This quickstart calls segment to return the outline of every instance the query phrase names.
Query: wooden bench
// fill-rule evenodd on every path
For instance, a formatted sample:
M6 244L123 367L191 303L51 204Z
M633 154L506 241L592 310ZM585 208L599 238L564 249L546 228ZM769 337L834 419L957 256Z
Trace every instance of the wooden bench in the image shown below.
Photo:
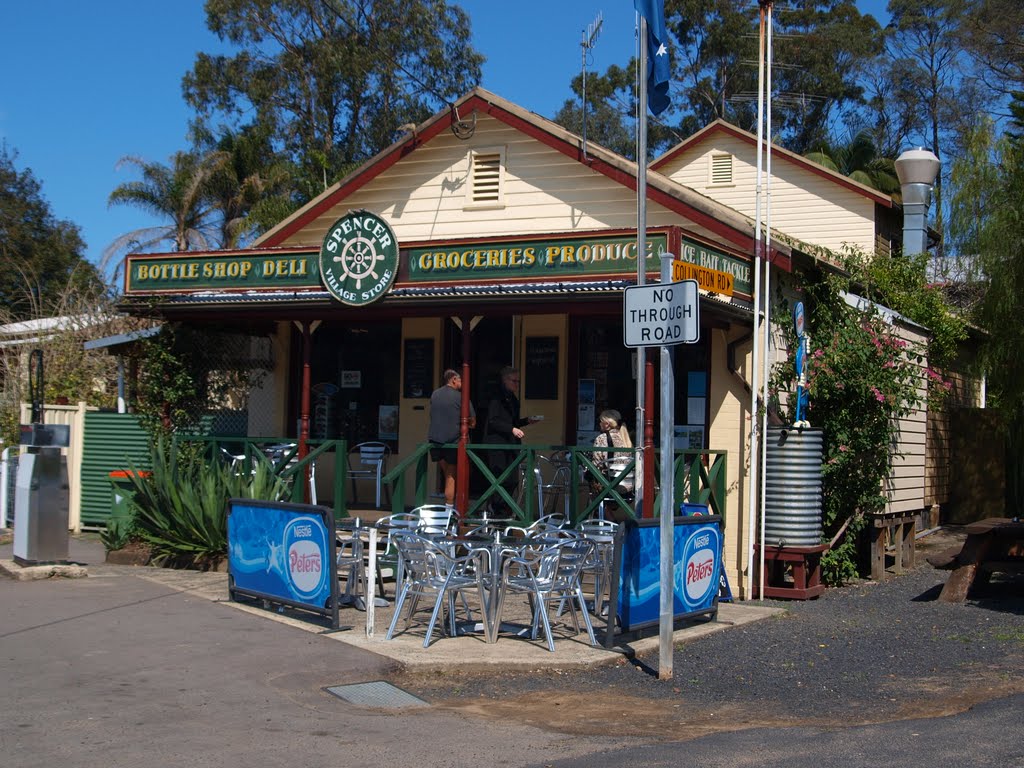
M1005 518L988 518L966 526L967 537L961 549L950 559L949 552L941 553L928 561L937 567L948 567L954 569L939 595L939 600L947 602L963 602L973 586L982 586L987 583L993 573L1024 573L1024 522Z
M912 568L915 564L915 541L917 513L897 512L881 512L868 514L871 543L870 559L871 563L871 578L876 581L883 581L887 578L886 567L887 548L890 544L894 551L894 574L901 574L905 568Z

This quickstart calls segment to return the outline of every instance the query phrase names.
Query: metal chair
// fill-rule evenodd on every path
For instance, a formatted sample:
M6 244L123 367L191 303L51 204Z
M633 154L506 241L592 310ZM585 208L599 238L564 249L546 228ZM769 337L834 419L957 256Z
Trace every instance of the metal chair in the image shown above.
M619 524L609 520L598 519L584 521L578 528L583 537L593 542L595 546L591 556L581 569L583 574L591 574L594 585L594 616L604 615L604 601L612 598L606 594L610 587L615 535Z
M403 567L399 552L395 543L392 539L394 534L403 532L410 533L415 532L419 525L420 519L418 515L407 513L398 513L380 519L373 525L385 535L380 539L384 544L384 551L379 553L377 557L377 567L375 576L382 595L386 594L383 579L383 569L390 567L394 576L396 594L400 591L403 578Z
M411 597L405 622L407 630L421 596L434 596L435 600L423 645L427 649L436 623L447 598L450 635L455 636L457 632L455 605L455 595L476 588L481 607L485 605L484 587L481 579L480 552L475 552L463 557L455 558L431 540L416 534L396 531L392 537L397 547L405 569L405 577L398 595L394 614L386 636L388 640L392 638L403 607Z
M571 472L570 465L541 455L537 455L534 469L538 502L538 515L542 516L549 511L545 505L545 496L550 497L552 513L558 497L562 499L565 518L570 517L570 494L574 489Z
M339 604L348 604L361 602L361 594L365 592L365 582L364 549L362 540L356 532L348 536L336 535L336 553L337 573L339 580L345 575L345 591L339 598Z
M350 449L347 456L348 474L352 484L353 500L354 504L358 504L358 495L357 480L373 480L375 484L375 505L377 509L381 507L382 479L387 471L387 464L391 449L383 442L371 442L359 443ZM386 488L387 494L390 503L390 490Z
M530 595L533 607L532 640L537 638L539 624L543 624L549 651L554 652L554 643L548 612L548 604L554 602L560 605L567 597L576 632L580 633L574 599L580 608L591 644L595 648L597 644L587 610L580 581L581 571L594 549L594 543L584 538L571 538L545 549L537 555L508 559L503 566L503 588L499 601L495 624L499 626L504 599L509 592Z
M428 504L412 509L411 514L416 515L420 521L417 527L417 533L429 537L445 536L451 532L453 510L446 505Z

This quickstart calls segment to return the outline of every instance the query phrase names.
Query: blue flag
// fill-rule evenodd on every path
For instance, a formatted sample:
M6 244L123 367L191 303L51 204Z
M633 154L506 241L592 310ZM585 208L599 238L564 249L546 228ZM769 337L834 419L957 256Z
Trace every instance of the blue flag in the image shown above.
M665 23L664 0L634 0L635 9L647 21L647 46L648 50L647 75L648 106L653 115L658 115L668 107L670 102L669 95L670 66L667 45L667 35Z

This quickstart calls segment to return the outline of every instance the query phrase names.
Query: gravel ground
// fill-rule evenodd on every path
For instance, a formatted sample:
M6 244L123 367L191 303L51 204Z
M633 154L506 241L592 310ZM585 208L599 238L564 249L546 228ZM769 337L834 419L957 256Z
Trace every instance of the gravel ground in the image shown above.
M949 572L934 569L919 555L919 567L883 583L866 582L828 591L819 599L805 602L765 601L786 608L786 614L710 635L675 649L673 680L657 681L658 654L586 670L477 676L411 677L402 684L417 693L438 700L474 700L486 710L486 701L539 701L547 694L572 691L574 695L651 700L652 704L710 711L718 707L752 721L765 718L776 720L826 719L837 722L869 721L963 709L976 702L1024 690L1024 589L1020 583L993 583L985 596L954 605L936 600Z

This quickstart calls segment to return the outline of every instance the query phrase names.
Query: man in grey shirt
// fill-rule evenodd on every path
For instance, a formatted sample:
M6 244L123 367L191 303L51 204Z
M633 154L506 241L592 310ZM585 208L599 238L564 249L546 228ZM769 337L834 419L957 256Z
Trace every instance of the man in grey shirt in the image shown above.
M445 479L444 493L446 505L454 508L456 479L457 449L444 447L444 444L457 443L460 437L461 403L462 378L458 372L448 368L443 375L444 384L433 392L430 399L430 414L427 439L431 443L430 454L432 459L438 462ZM475 428L475 411L471 402L469 408L469 428Z

